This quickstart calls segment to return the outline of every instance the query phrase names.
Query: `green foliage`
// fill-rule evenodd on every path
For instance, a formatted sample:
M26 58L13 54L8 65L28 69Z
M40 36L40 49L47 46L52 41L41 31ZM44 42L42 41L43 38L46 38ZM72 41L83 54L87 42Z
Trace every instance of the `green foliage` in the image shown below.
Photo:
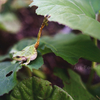
M98 39L100 39L100 24L99 22L95 20L95 13L100 10L100 5L99 7L100 1L100 0L94 0L96 1L92 0L52 0L54 1L50 0L35 0L33 2L30 6L36 5L37 7L38 5L38 9L36 10L37 14L42 15L49 15L47 14L51 15L50 21L56 21L60 23L68 26L72 28L72 29L76 29L80 30L85 34L87 34Z
M100 83L93 85L89 88L89 90L92 94L98 98L98 100L100 99Z
M98 100L88 92L87 91L83 84L82 83L82 82L78 74L77 74L71 70L68 70L69 76L71 77L68 77L67 73L66 75L67 71L64 69L58 68L54 70L55 74L56 75L62 79L64 85L63 90L60 88L56 86L52 86L52 84L50 82L43 80L39 78L34 77L23 81L21 82L14 88L9 97L9 100L24 100L22 99L27 100L39 100L43 99L48 100L55 100L55 99L59 100L63 99L64 100L91 100L89 99Z
M41 53L38 52L38 55L36 59L30 62L27 66L29 69L30 67L31 72L32 70L33 69L39 69L43 64L44 63L43 60Z
M26 7L32 2L29 0L18 0L20 1L16 0L13 0L13 2L11 6L12 9L19 9L25 7Z
M51 52L51 51L55 53L56 55L61 57L65 60L72 64L78 63L77 62L80 57L81 57L85 58L89 60L100 62L99 57L100 59L99 54L100 56L100 51L93 43L88 36L84 35L81 35L83 34L76 36L78 35L70 34L59 34L53 37L42 37L41 40L39 47L38 51L39 50L42 51L43 54L45 54L47 50L49 51L47 52ZM38 52L38 56L35 60L31 61L31 63L27 66L32 72L32 69L39 69L43 64L43 59L40 52ZM16 44L12 49L12 51L15 50L21 50L25 47L27 46L35 43L36 39L25 39L21 41ZM19 66L17 70L20 68ZM47 48L48 48L48 49L44 49ZM90 50L91 48L91 52ZM13 64L12 66L14 66Z
M59 34L57 35L53 36L55 37L47 37L49 36L43 37L41 38L39 48L38 50L42 52L42 54L47 54L45 53L53 52L58 56L62 57L65 60L72 64L76 64L77 63L79 58L81 58L81 57L89 60L92 61L100 62L99 57L100 59L99 54L100 56L100 50L94 45L92 41L91 41L89 36L83 35L81 34L77 36L78 35L70 34ZM24 39L14 46L15 49L17 50L21 50L25 47L34 43L35 43L36 40L34 39Z
M60 34L53 36L55 37L50 37L46 36L41 38L40 43L38 50L38 55L36 59L30 62L30 64L23 66L23 67L27 69L30 76L32 75L30 71L30 70L34 72L35 75L37 72L37 76L41 77L42 72L41 74L37 69L39 69L43 64L43 60L42 55L53 52L56 56L58 56L62 58L66 61L71 64L76 64L81 57L91 61L99 62L100 64L100 50L97 48L88 35L89 35L95 38L100 39L100 24L96 19L96 14L99 13L100 7L100 0L52 0L34 0L30 6L34 5L38 6L37 10L37 14L44 15L51 15L50 21L56 21L60 23L68 26L72 28L73 29L77 29L83 31L81 32L87 35L80 34L78 35L70 34ZM64 85L63 89L60 88L54 85L54 86L49 82L45 80L43 80L39 78L34 77L27 79L27 74L24 78L25 80L21 82L17 84L17 76L16 74L22 67L22 65L20 65L16 62L1 62L0 65L0 95L7 93L13 89L13 91L9 94L7 99L10 100L62 100L60 99L67 100L97 100L94 96L89 93L83 84L78 74L77 74L71 70L67 70L59 68L55 69L55 75L61 78L62 80ZM14 14L10 13L4 14L3 11L0 17L0 29L8 31L12 33L17 32L20 28L20 23ZM33 39L26 39L22 40L12 47L10 54L14 51L19 51L26 47L27 46L34 44L37 40L32 38ZM100 84L93 86L90 87L91 94L92 92L96 97L96 93L99 97L100 96L99 94ZM5 12L8 11L7 5L11 11L10 3L14 0L10 0L3 6L7 9L4 9ZM3 56L0 57L0 61L2 61L6 59L7 58L11 58L8 53L7 55ZM99 69L100 65L97 65L99 66L91 70L95 70L99 77L100 75L100 71ZM46 78L44 74L41 78ZM20 74L22 79L24 75ZM25 5L26 7L26 1L25 3L24 7ZM11 28L13 27L11 26L17 26L15 27ZM18 4L22 4L20 3L18 2ZM16 83L17 85L15 88Z
M13 33L17 33L20 29L21 28L21 24L16 16L12 13L8 13L4 14L0 14L0 29Z
M11 53L12 52L15 50L15 51L19 51L26 47L27 46L31 45L35 43L35 39L33 38L34 39L30 38L32 39L24 39L20 41L12 47Z
M55 74L56 75L62 79L63 81L64 86L63 89L69 93L67 94L70 94L74 100L93 100L91 99L96 100L98 100L90 94L85 87L82 82L79 75L72 71L73 70L68 70L69 76L68 78L67 71L67 70L59 68L57 68L57 70L56 68L54 72Z
M90 39L90 37L85 35L79 34L81 35L67 34L60 34L56 35L56 36L52 38L53 37L45 37L41 38L41 43L44 43L44 46L52 50L56 55L61 57L65 60L72 64L76 64L77 63L79 58L81 57L89 60L92 61L100 62L99 55L100 55L100 51L93 43ZM41 48L41 45L40 46ZM45 53L45 50L44 51Z
M91 3L94 9L95 13L99 13L100 8L99 3L100 5L100 0L91 0Z
M43 71L34 69L33 70L34 75L38 77L43 79L47 79L47 77Z
M62 89L56 86L53 86L52 88L52 84L49 82L45 80L43 80L39 78L34 77L29 79L28 79L21 82L14 88L10 95L9 100L62 100L60 99L65 100L73 100L71 96L66 92Z
M17 82L16 76L16 72L20 69L22 68L18 63L14 64L12 64L9 62L1 62L0 65L0 95L2 95L9 92L9 91L13 89ZM38 55L37 59L36 59L33 61L28 65L27 66L32 72L32 69L39 69L43 64L43 59L40 53L38 53ZM5 76L8 75L10 76ZM11 75L10 73L11 71Z
M0 61L2 61L8 58L10 58L9 54L4 55L0 56Z
M0 95L4 95L2 94L7 93L14 88L14 87L17 83L16 76L16 71L18 66L17 62L16 64L12 64L9 62L1 62L0 65ZM11 72L11 73L10 74L10 72Z
M19 42L15 45L13 46L10 52L16 51L20 51L21 50L27 46L34 44L36 40L34 39L25 39ZM32 71L33 67L35 69L39 69L43 64L44 63L43 60L41 53L38 51L38 55L36 59L30 62L31 63L26 66Z

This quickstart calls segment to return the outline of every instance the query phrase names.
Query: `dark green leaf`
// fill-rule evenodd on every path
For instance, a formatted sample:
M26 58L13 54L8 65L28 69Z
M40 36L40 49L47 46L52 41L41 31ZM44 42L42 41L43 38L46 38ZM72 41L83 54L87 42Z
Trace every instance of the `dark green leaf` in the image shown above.
M9 62L3 62L1 63L0 64L0 95L2 95L9 92L13 87L14 89L14 87L17 83L16 75L16 71L18 66L18 64L12 64Z
M30 6L34 5L38 6L37 11L36 9L37 14L42 15L51 15L50 21L56 21L60 23L68 26L72 28L72 29L76 29L80 30L84 33L89 35L98 39L100 39L100 24L99 22L94 19L96 19L95 14L96 11L97 13L100 9L100 0L52 0L54 1L50 0L33 0L33 2Z
M79 58L81 57L89 60L92 61L100 62L100 51L93 43L90 39L90 37L85 35L79 34L81 35L67 34L59 34L54 37L45 37L41 38L41 42L46 45L44 46L47 47L53 51L56 55L61 57L65 60L72 64L73 64L77 63Z
M31 63L27 65L28 69L29 67L32 72L32 69L38 69L44 64L43 59L41 53L38 52L38 55L36 59L32 61L31 62Z
M73 100L71 96L66 92L60 88L56 86L54 86L52 87L51 83L45 80L38 78L34 77L23 81L16 86L12 92L9 98L9 100Z
M72 70L68 70L69 76L67 74L67 70L59 68L56 68L54 72L55 72L55 75L62 79L64 85L63 89L66 91L71 95L74 100L97 100L95 97L90 94L82 83L82 82L79 75L77 74L73 71Z
M93 85L89 88L89 90L92 94L98 98L98 100L100 99L100 83Z

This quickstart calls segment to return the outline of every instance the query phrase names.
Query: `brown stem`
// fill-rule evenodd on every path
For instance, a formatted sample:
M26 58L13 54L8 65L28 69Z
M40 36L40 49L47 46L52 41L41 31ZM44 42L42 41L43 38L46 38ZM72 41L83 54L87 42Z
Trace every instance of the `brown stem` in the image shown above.
M46 15L48 16L45 16L42 24L40 28L38 33L37 42L35 44L35 48L37 49L39 45L41 35L42 31L42 29L43 29L45 25L49 25L46 23L48 22L48 18L50 18L50 16Z

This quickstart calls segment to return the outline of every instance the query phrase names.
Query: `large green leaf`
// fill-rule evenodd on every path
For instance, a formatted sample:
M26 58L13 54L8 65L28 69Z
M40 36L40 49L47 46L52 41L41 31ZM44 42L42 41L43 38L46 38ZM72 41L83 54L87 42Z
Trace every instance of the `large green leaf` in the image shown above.
M1 63L0 64L0 95L2 95L9 92L10 90L14 88L14 87L17 83L16 75L16 71L18 66L18 64L12 64L9 62L3 62Z
M74 72L75 71L69 70L68 69L69 76L67 75L67 71L65 69L57 68L55 70L55 75L56 75L60 78L62 79L64 85L63 89L69 93L72 97L74 100L98 100L96 98L89 93L82 83L82 82L79 75Z
M100 51L93 43L90 39L89 36L84 35L80 34L81 35L67 34L59 34L54 37L45 37L41 38L41 43L42 41L45 45L45 47L47 47L53 51L56 55L61 57L65 60L72 64L73 64L77 63L79 58L81 57L89 60L92 61L100 62ZM41 48L41 45L40 46Z
M78 35L70 34L59 34L53 37L42 37L40 41L40 44L38 50L42 52L42 54L47 54L45 53L53 52L58 56L62 57L65 60L72 64L76 64L77 63L79 58L81 57L87 59L91 61L100 62L100 51L94 44L91 40L90 37L82 34ZM36 39L24 39L14 46L15 49L16 47L16 50L21 50L25 47L34 43L35 43Z
M30 6L36 5L37 7L38 5L38 9L36 10L37 14L44 15L51 15L51 16L50 20L52 21L56 21L63 24L68 26L74 29L76 29L80 30L84 33L89 35L98 39L100 39L100 24L99 22L95 20L95 12L99 11L100 9L100 0L34 0L32 4L31 2L31 4Z
M9 99L10 100L73 100L71 96L66 92L62 89L56 86L52 86L51 83L45 80L43 80L39 78L34 77L23 81L17 85L11 93Z

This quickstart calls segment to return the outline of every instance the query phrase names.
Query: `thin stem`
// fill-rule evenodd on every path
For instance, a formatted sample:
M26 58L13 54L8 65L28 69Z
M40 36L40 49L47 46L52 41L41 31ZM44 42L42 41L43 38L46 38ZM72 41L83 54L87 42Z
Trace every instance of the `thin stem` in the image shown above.
M96 62L92 62L92 65L89 78L87 83L87 87L90 87L91 84L95 73L94 69L96 66ZM95 38L93 38L93 41L96 46L97 46L97 39Z
M89 78L87 83L87 87L90 87L91 84L95 73L94 69L96 65L96 62L92 62L92 65Z
M37 49L39 45L40 37L41 37L42 29L43 29L45 25L43 23L40 28L38 33L37 42L35 44L35 48Z
M90 74L87 84L87 88L89 88L91 84L95 74L95 70L94 69L96 66L96 62L92 62L92 64ZM95 38L93 38L93 41L96 46L97 46L97 39ZM96 20L98 20L98 13L96 16Z
M48 24L47 25L48 19L50 16L46 15L48 16L45 16L42 24L40 28L38 33L37 42L35 44L35 48L37 49L39 45L41 35L42 31L42 30L46 24L47 26Z

